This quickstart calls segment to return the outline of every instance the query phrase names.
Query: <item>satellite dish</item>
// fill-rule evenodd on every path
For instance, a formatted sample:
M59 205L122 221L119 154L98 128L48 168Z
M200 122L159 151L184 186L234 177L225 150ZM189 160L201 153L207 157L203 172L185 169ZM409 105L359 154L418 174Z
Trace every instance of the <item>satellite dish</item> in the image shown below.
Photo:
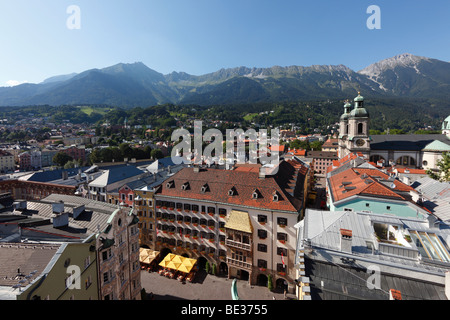
M393 183L391 183L390 187L393 189L397 188L395 187L397 186Z

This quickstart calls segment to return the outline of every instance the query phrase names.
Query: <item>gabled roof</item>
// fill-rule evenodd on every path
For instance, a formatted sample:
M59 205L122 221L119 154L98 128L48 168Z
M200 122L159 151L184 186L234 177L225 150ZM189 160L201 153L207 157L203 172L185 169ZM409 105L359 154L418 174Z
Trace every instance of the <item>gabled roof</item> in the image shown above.
M414 189L398 180L392 178L388 175L377 169L361 168L362 167L354 168L352 167L329 177L329 183L330 189L334 202L346 199L355 195L362 195L385 198L395 198L399 200L408 200L405 194L415 190Z
M94 186L98 186L103 187L114 183L123 180L143 174L145 172L133 166L124 166L122 167L112 168L107 170L99 177L88 184Z
M278 210L296 213L301 209L302 205L301 199L305 174L309 169L296 160L289 161L282 161L279 166L278 171L275 175L268 175L264 178L260 178L259 171L251 167L242 167L247 169L226 170L211 168L200 169L197 173L193 168L185 168L166 180L166 183L161 184L155 194L155 196L165 196L226 203L240 206L261 208L269 210ZM254 199L252 195L256 188L261 195ZM189 181L189 188L185 190L182 189L182 185ZM280 195L276 201L272 198L275 191ZM208 183L208 190L202 193L202 187ZM230 196L229 191L233 189L237 192Z

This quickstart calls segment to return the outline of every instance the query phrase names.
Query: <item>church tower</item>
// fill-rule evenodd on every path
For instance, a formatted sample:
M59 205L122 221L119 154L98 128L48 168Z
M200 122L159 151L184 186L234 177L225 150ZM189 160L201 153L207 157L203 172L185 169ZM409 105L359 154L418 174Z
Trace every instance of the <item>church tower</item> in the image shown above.
M354 100L354 107L349 114L347 112L349 103L345 105L346 112L341 117L340 130L340 141L339 156L340 158L344 157L350 153L358 152L363 154L364 156L369 157L370 153L369 121L369 114L364 107L364 99L358 91L358 95Z
M347 100L344 106L344 113L341 115L340 120L339 138L339 142L338 157L341 158L345 156L344 154L345 154L347 147L347 140L349 128L348 121L348 117L349 119L351 105L349 101Z

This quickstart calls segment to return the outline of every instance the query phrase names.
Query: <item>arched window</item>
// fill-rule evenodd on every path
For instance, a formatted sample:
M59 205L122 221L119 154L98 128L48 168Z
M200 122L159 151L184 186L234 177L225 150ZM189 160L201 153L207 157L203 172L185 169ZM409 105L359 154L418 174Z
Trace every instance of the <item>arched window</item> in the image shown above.
M358 134L363 134L363 130L364 126L363 123L358 123Z
M410 166L415 166L415 159L409 156L403 156L399 158L398 158L396 162L397 165Z

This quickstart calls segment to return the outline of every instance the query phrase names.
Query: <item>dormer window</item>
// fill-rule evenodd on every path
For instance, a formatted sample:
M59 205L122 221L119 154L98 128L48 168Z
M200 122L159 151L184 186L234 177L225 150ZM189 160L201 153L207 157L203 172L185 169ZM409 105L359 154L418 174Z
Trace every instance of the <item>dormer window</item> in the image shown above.
M166 186L168 188L173 188L174 186L174 181L173 180L168 182L167 181Z
M203 193L207 192L208 190L209 192L209 188L208 184L206 184L202 186L201 191Z
M189 188L189 182L185 182L187 183L184 183L181 187L182 190L188 190Z
M237 195L237 192L235 187L233 186L228 192L228 196L232 196Z
M256 199L260 198L261 195L258 189L255 189L252 194L252 199Z
M279 196L278 192L275 191L273 195L273 200L274 202L278 202L279 200Z

